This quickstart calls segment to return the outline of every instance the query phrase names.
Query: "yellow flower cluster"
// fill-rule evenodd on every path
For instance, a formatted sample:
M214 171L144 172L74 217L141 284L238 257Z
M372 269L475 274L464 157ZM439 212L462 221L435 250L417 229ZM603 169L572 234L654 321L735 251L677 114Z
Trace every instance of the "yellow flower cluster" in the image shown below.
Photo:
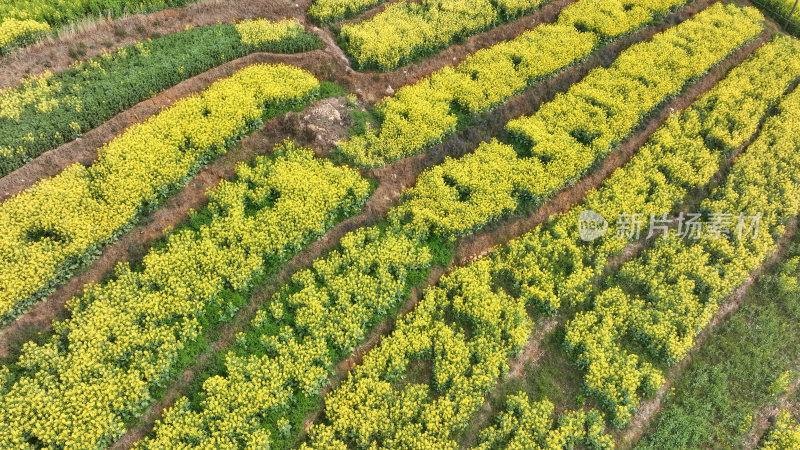
M285 65L254 65L240 71L230 78L216 82L202 94L186 98L144 122L133 126L99 150L98 160L88 168L78 164L71 166L55 177L40 181L30 189L4 202L0 207L0 313L4 321L13 317L71 274L75 269L95 256L100 249L130 227L141 212L153 207L175 189L183 186L200 167L224 153L239 138L260 124L264 109L305 101L318 92L319 83L310 73Z
M610 233L588 245L579 240L578 216L583 209L593 210L610 221L622 214L635 212L660 217L666 213L690 191L704 186L718 170L721 159L743 145L757 129L761 119L770 107L776 103L800 72L800 42L786 37L777 37L757 51L684 112L672 116L648 141L627 164L613 173L599 190L589 192L583 205L552 221L546 230L533 233L512 243L509 257L513 262L509 267L519 288L528 301L551 313L557 311L564 299L570 303L584 303L586 290L593 279L600 275L607 259L620 253L630 241Z
M361 12L378 5L386 0L315 0L308 10L308 14L322 24L326 24L334 22L357 15Z
M527 0L515 3L513 11L507 12L500 6L489 0L425 0L421 3L411 2L400 2L389 6L385 10L368 20L343 26L339 35L343 49L354 61L358 67L365 69L393 70L416 59L430 54L458 40L498 25L509 15L515 16L539 6L544 0Z
M759 448L766 450L783 450L787 449L800 448L800 427L793 418L790 410L781 410L775 423L770 429Z
M37 110L52 109L52 107L45 106L55 101L54 94L60 92L62 84L52 79L52 71L45 71L41 74L33 77L27 78L23 81L26 89L8 89L0 91L0 118L18 120L23 110L30 105L36 105ZM5 150L0 149L0 153L5 153Z
M29 19L20 20L13 18L4 18L0 23L0 55L15 46L27 44L26 43L35 41L41 35L49 31L50 27L48 24Z
M577 352L579 363L587 369L586 386L612 408L616 426L625 425L638 404L638 391L657 389L661 375L645 364L639 364L640 356L623 349L622 342L628 336L640 341L652 355L670 363L678 362L692 346L696 337L717 310L719 303L746 279L773 250L786 222L800 212L800 133L796 128L800 118L800 92L795 92L782 99L777 116L768 118L758 137L736 161L724 183L713 191L701 206L701 211L726 213L733 217L761 215L758 235L731 232L716 239L706 236L698 240L688 240L673 235L659 240L639 257L624 265L614 284L592 300L592 309L578 314L566 327L566 344ZM770 84L771 71L785 63L786 53L778 55L773 47L755 56L765 58L776 57L773 66L750 64L751 73L739 74L739 88L754 80L753 91ZM796 66L793 73L765 91L773 94L764 98L753 96L759 103L769 106L799 72ZM723 85L719 97L721 105L742 105L752 100L748 91L737 101L730 103L724 96L737 91ZM755 130L760 116L755 116L744 122L751 132ZM724 128L738 134L739 129L725 122ZM710 114L707 119L713 125L721 117ZM747 133L741 133L739 143L747 139ZM775 48L786 38L782 38L772 44ZM791 43L796 56L797 43ZM746 120L746 111L738 117Z
M605 422L602 414L595 410L564 411L560 414L557 423L553 425L554 405L547 399L532 403L524 391L507 397L505 408L496 419L496 424L488 427L480 432L480 444L474 448L481 450L503 449L524 450L576 448L614 449L613 438L605 432Z
M155 430L155 437L142 443L143 448L163 448L180 444L209 443L227 448L249 447L248 438L264 431L258 418L275 413L285 416L295 405L292 397L301 394L314 396L327 381L333 363L328 356L330 350L337 354L348 354L364 339L368 326L397 306L405 295L409 284L408 275L411 271L427 268L432 260L429 251L401 234L385 232L373 227L359 230L342 237L341 248L315 261L312 268L295 274L283 294L273 300L269 308L260 310L253 321L251 335L258 338L243 336L242 344L247 345L247 339L255 340L255 355L243 357L228 354L226 376L217 376L205 381L203 399L198 408L190 408L184 399L168 411ZM284 416L276 421L279 430L292 426ZM275 437L265 434L263 442L272 443Z
M466 37L495 26L510 18L517 17L541 6L547 0L518 0L510 1L470 0L425 0L420 3L412 2L402 2L394 4L370 19L357 23L344 25L341 29L340 36L345 51L355 62L358 67L365 69L393 70L414 60L423 57ZM585 0L565 9L557 22L574 30L587 31L596 35L603 41L631 32L652 21L654 17L664 16L673 8L683 5L687 0Z
M482 144L474 153L459 159L451 159L421 175L416 186L407 193L405 202L390 213L390 217L417 236L435 235L452 238L471 232L499 217L516 211L521 202L539 203L558 189L579 179L594 162L604 157L639 125L647 114L668 98L679 93L687 83L703 74L737 48L758 34L762 28L752 9L718 5L699 14L691 20L657 35L650 41L627 49L609 68L599 68L539 109L536 114L509 122L507 127L527 150L529 156L519 157L511 146L494 142Z
M241 38L242 42L255 47L261 46L266 43L277 42L294 37L304 32L303 26L294 19L287 19L276 22L272 22L265 19L258 19L256 20L246 20L234 25Z
M258 158L253 165L239 164L236 181L225 181L209 193L211 218L209 224L173 233L161 249L155 248L144 257L142 270L133 270L121 263L112 281L90 287L84 295L69 301L70 318L56 324L53 339L41 345L27 343L19 359L23 372L0 398L0 448L18 448L33 439L44 446L66 448L105 448L124 432L126 419L139 415L152 400L151 390L163 385L173 372L183 350L195 343L205 324L216 319L207 317L209 309L222 311L219 321L229 318L241 304L233 293L246 293L255 278L269 265L284 261L304 245L322 235L339 218L360 209L370 192L369 184L354 169L335 167L331 162L314 158L313 153L287 142L278 146L272 156ZM317 385L325 370L307 371L321 351L287 344L286 362L279 358L276 366L258 366L266 377L260 390L237 390L238 405L280 395L281 374L300 377L298 382ZM213 425L221 430L246 425L218 420ZM227 411L235 406L234 398L223 398L221 406ZM266 437L255 432L247 443L262 443ZM212 392L222 389L217 379L207 383ZM289 361L298 369L289 374L286 368Z
M327 396L324 420L310 429L310 442L302 448L367 448L379 441L385 448L422 448L429 449L458 448L453 436L468 426L470 417L482 406L485 394L508 369L507 361L520 350L532 328L523 303L504 293L492 291L489 261L484 260L456 270L441 280L439 286L429 289L414 311L402 319L394 331L375 348L338 388ZM420 376L418 366L428 367L424 376ZM414 372L414 379L407 379Z

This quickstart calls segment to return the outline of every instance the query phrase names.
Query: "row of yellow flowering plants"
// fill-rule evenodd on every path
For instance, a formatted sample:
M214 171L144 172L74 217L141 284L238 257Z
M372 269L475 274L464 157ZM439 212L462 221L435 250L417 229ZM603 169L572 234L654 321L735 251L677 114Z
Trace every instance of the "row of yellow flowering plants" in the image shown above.
M275 22L258 20L243 22L235 25L221 24L195 28L135 44L74 65L65 71L53 74L48 72L25 80L17 87L0 92L0 176L4 176L42 153L79 137L82 132L93 129L119 113L171 86L216 66L253 52L260 51L292 53L314 49L320 45L320 39L306 32L294 19Z
M420 236L431 234L454 238L473 231L498 218L517 211L521 204L538 204L557 190L577 180L597 161L603 158L632 132L660 104L681 92L686 84L696 79L762 30L759 13L753 9L742 9L733 5L716 5L688 21L655 36L652 40L629 48L608 68L598 68L567 91L541 107L536 114L514 120L505 127L518 139L517 148L496 142L484 143L473 153L459 159L450 159L422 174L415 187L406 194L406 201L389 215L392 219L408 221L407 227Z
M669 118L663 127L656 131L629 162L610 176L601 190L589 192L583 205L556 219L542 231L531 234L511 246L514 264L508 269L521 293L541 309L553 313L565 302L570 305L585 304L588 284L601 273L609 258L620 253L630 240L628 236L607 235L588 244L580 239L577 228L579 215L582 209L592 210L610 221L621 214L637 212L648 218L650 214L660 217L671 210L675 202L683 198L685 192L698 189L708 182L720 166L721 160L745 143L755 131L769 108L775 104L800 73L800 42L779 36L761 48L685 111Z
M86 17L109 16L118 16L128 13L146 12L173 7L183 6L191 2L186 0L61 0L57 1L39 0L7 0L0 3L0 54L6 53L17 47L30 44L53 29L57 29Z
M299 148L288 141L277 146L273 155L258 157L254 163L237 165L237 179L223 182L207 194L211 203L197 226L173 232L162 246L155 246L137 267L119 264L111 281L89 287L85 294L68 302L70 318L54 324L54 336L42 344L26 343L12 371L14 376L0 384L0 447L17 448L31 442L54 448L96 448L108 445L125 431L126 423L138 416L153 399L152 393L173 378L182 359L192 357L203 338L203 333L229 319L242 303L256 281L271 273L305 244L317 238L339 220L360 210L372 188L354 169L336 167L328 161L316 159L310 150ZM252 392L239 392L253 401Z
M40 181L31 188L0 204L0 292L0 316L6 322L72 274L76 268L89 261L108 243L131 227L140 215L189 181L199 168L223 154L241 137L261 124L265 110L305 104L319 93L320 84L309 72L285 65L253 65L228 78L215 83L200 95L188 97L142 123L132 126L121 135L100 149L98 159L88 168L78 164L72 165L55 177Z
M431 236L418 234L406 215L394 213L405 208L403 203L389 214L396 219L389 233L382 235L372 229L354 234L374 235L374 241L346 237L344 249L314 263L314 269L300 275L274 303L260 312L251 330L241 337L242 350L228 354L223 375L208 378L197 400L182 399L156 428L156 437L142 444L153 449L174 441L193 446L209 442L230 448L257 443L275 445L289 438L302 424L305 410L311 407L338 361L360 342L371 325L403 297L402 291L410 285L402 279L408 271L429 265L429 256L417 267L413 258L396 260L371 247L382 246L413 255L412 249ZM424 308L440 308L441 317L418 319L408 316L409 331L394 336L374 352L377 363L367 374L353 375L345 390L326 398L326 425L316 430L310 444L327 448L336 445L360 446L376 440L401 445L419 445L450 446L505 368L507 359L518 349L531 327L521 307L535 301L526 293L513 297L492 290L496 275L510 273L515 283L537 280L523 269L537 253L521 255L517 245L501 257L462 268L425 296ZM484 321L508 328L501 340L483 337L479 343L460 336L463 325ZM412 390L402 381L415 366L434 366L432 379L415 384ZM607 188L610 193L627 192L624 185L639 182L641 164ZM449 311L451 301L459 307L465 303L482 311L480 319ZM642 157L652 166L659 161L680 161L684 155L677 151L672 159L658 158L651 152ZM669 209L691 186L680 184L674 187ZM393 271L385 272L376 261L383 259L397 263ZM721 155L715 158L692 158L700 168L711 161L718 163ZM707 181L715 171L705 169L697 184ZM256 402L244 392L260 392L264 400ZM643 192L631 190L626 198L641 196ZM397 241L406 242L406 250L400 250ZM708 16L700 16L697 20L709 24ZM277 376L277 369L282 367L286 375ZM684 176L694 170L693 166L685 168ZM418 431L422 419L426 432ZM423 347L406 348L414 342ZM789 82L787 76L781 76L784 85ZM332 267L330 260L341 262Z
M794 448L800 448L800 426L793 417L790 410L784 409L779 412L777 419L765 436L759 447L765 450L782 450Z
M521 450L526 449L556 449L571 448L614 449L613 437L605 433L605 423L602 413L595 410L579 410L562 412L553 425L554 405L547 399L532 403L525 392L509 395L504 408L495 420L496 423L480 431L480 443L475 447L480 450L505 449Z
M528 0L498 3L491 0L423 0L423 2L399 2L388 6L385 10L368 20L342 26L339 35L340 45L359 69L389 71L437 52L455 42L459 41L540 7L547 0Z
M376 112L381 122L378 127L339 143L338 150L355 164L366 167L375 167L418 154L441 141L468 121L495 108L526 88L556 74L586 57L601 44L633 31L662 17L672 9L684 4L686 0L652 1L638 1L635 6L624 0L580 0L565 9L555 24L542 25L524 33L514 39L477 52L456 67L446 67L412 85L401 88L395 95L384 100L378 106Z
M566 343L586 372L586 385L612 411L616 425L625 425L638 404L638 392L659 388L661 372L640 361L648 356L669 364L680 360L692 346L695 338L719 308L719 303L746 279L774 249L787 221L800 212L800 157L796 127L800 111L800 91L794 91L780 103L777 115L767 119L758 137L736 161L724 183L713 191L699 208L706 218L715 213L728 214L733 222L724 231L686 238L674 234L659 240L639 257L625 264L615 279L599 292L591 295L591 308L577 315L566 327ZM643 355L625 345L627 338L639 342L648 354ZM742 216L752 218L741 229L736 219ZM759 218L754 229L754 216Z

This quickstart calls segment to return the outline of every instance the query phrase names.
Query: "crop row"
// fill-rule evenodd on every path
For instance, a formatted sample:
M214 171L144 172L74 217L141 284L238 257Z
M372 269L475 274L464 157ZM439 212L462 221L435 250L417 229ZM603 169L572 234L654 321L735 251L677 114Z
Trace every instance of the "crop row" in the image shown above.
M772 426L764 440L759 447L765 450L780 450L800 447L800 426L793 418L790 410L781 410L774 425Z
M386 0L315 0L308 10L308 14L317 21L322 24L329 24L344 19L353 17L366 10L379 5Z
M605 433L605 423L602 414L595 410L585 410L567 411L560 414L555 426L553 426L554 405L548 399L532 403L525 392L509 396L506 402L505 409L498 417L495 424L481 431L479 444L476 448L481 450L522 449L530 448L541 449L583 448L600 449L609 449L614 448L612 437Z
M342 48L360 69L374 69L389 71L436 52L452 43L496 26L503 22L525 14L541 6L547 0L525 0L496 2L491 0L425 0L421 3L405 1L393 4L372 18L355 24L347 24L342 27L339 36Z
M779 37L760 49L684 112L671 117L649 140L625 166L612 174L600 190L588 193L584 204L510 244L498 259L498 271L527 302L549 313L556 313L564 303L574 308L589 304L592 282L601 275L609 258L620 254L632 238L626 234L618 236L612 232L589 243L582 241L578 231L579 215L583 209L594 211L610 220L626 213L636 212L648 216L660 217L668 213L690 192L707 184L725 158L745 143L758 128L761 119L800 74L800 65L797 61L800 45L790 38ZM625 393L632 403L639 403L635 391ZM609 371L604 373L610 377L621 372Z
M199 225L172 233L164 245L149 252L138 269L120 263L112 281L89 287L84 295L69 301L70 319L55 324L53 337L43 344L26 343L10 378L0 385L0 424L0 447L15 448L33 442L42 446L65 448L94 448L107 445L124 432L126 422L137 416L153 400L152 393L173 377L183 358L191 358L203 341L203 334L234 315L256 282L272 272L305 244L317 238L343 217L353 214L364 204L371 187L355 170L335 167L328 161L315 159L312 152L287 142L279 145L272 156L258 158L253 165L239 164L235 181L224 181L208 193L210 205ZM240 392L253 400L252 392Z
M591 306L566 325L566 344L586 371L585 379L588 390L596 395L612 413L615 424L620 426L626 424L638 404L640 392L652 392L660 386L662 374L625 343L633 340L643 346L645 355L665 363L672 363L681 359L692 346L695 338L719 308L719 303L747 278L775 248L777 239L783 232L786 221L800 212L800 154L798 148L797 118L800 111L800 90L783 98L776 116L767 119L758 137L737 160L724 184L715 189L701 205L700 211L707 219L713 214L725 214L730 218L729 231L688 240L674 234L659 240L639 257L625 264L616 278L601 291L590 296ZM761 218L755 231L752 220L743 231L735 220L740 216Z
M285 65L253 65L226 79L216 82L202 94L186 98L144 122L132 126L121 135L100 149L98 159L88 168L80 164L72 165L56 176L39 182L31 188L0 204L0 227L4 231L0 239L0 316L5 320L11 318L72 274L76 268L89 261L108 243L131 227L141 213L155 206L175 189L187 183L200 167L225 153L238 139L261 124L264 116L282 108L304 104L319 94L320 84L310 73Z
M681 92L686 85L699 77L761 31L761 17L756 10L718 4L687 21L627 50L608 68L599 68L539 109L534 115L513 120L506 127L517 139L516 147L495 142L481 144L475 152L459 159L450 159L423 174L414 188L407 193L405 203L390 214L390 219L407 221L407 229L420 236L431 234L453 238L469 233L528 204L537 205L554 192L575 181L619 144L661 104Z
M121 112L169 87L207 70L252 52L262 51L291 53L310 50L319 46L319 39L305 32L300 24L291 20L272 23L262 19L233 25L221 24L196 28L129 46L112 53L107 53L55 74L47 73L24 81L20 86L0 92L0 176L4 176L42 153L79 137L83 132L94 128Z
M404 201L388 214L395 219L386 230L365 229L343 238L343 248L315 262L313 269L299 274L270 307L260 311L251 328L240 337L239 348L227 354L225 369L205 381L201 394L179 401L156 427L154 439L143 444L155 448L168 443L195 445L210 442L226 447L245 446L254 435L273 445L289 436L302 424L303 410L312 406L337 363L364 338L366 331L399 304L415 278L407 274L430 267L432 253L431 236L416 234L404 215L393 212L404 208ZM484 395L528 336L531 325L525 311L527 297L518 298L493 289L494 266L505 268L509 265L483 261L457 270L440 282L440 287L430 290L415 311L401 321L397 331L366 357L368 362L326 401L326 426L315 432L312 442L326 447L338 440L356 445L374 441L411 445L448 445L452 432L465 424L482 401ZM396 388L395 384L421 365L433 370L433 379ZM719 7L693 20L715 30L709 17L721 17L742 10ZM258 402L244 392L259 392ZM414 422L424 420L423 433ZM688 25L680 30L697 30ZM701 41L692 44L703 49ZM395 265L384 269L382 263ZM443 237L433 233L433 240ZM392 251L403 254L390 256Z
M153 11L188 4L188 0L63 0L59 1L37 0L8 0L0 3L0 54L6 53L15 47L27 45L34 42L42 35L54 28L63 26L86 17L110 15L117 16L128 13Z
M800 75L800 63L796 60L800 52L800 44L789 38L779 37L761 48L683 113L670 117L626 165L613 173L605 183L603 189L587 193L583 207L611 220L624 213L640 213L649 219L650 214L661 217L688 192L705 185L719 168L721 161L746 142L757 129L761 119L769 108L777 102L786 89ZM545 311L555 313L565 301L570 305L586 304L589 284L601 273L609 258L621 253L629 241L610 234L595 240L590 245L579 238L577 229L579 209L575 208L540 231L534 232L512 244L508 256L514 263L509 272L517 289L533 304Z
M490 111L533 84L543 81L585 58L596 48L661 18L672 9L684 4L685 0L671 0L667 2L646 1L631 5L622 0L580 0L565 9L555 24L544 24L524 33L514 39L477 52L456 67L447 67L412 85L401 88L395 95L382 101L375 110L381 122L378 127L339 143L339 151L356 164L365 167L376 167L423 152L483 113Z
M524 312L526 306L535 302L526 288L543 279L550 281L557 272L573 267L570 256L581 255L580 250L567 253L559 253L567 245L590 246L579 238L574 215L567 215L522 237L490 260L485 259L455 271L443 280L438 288L431 289L414 312L407 317L393 334L367 355L362 366L351 372L351 377L327 398L325 417L311 432L312 444L327 448L334 445L360 446L370 442L385 442L389 439L399 439L398 443L412 446L420 442L434 442L441 447L453 446L452 436L464 430L471 416L483 402L485 392L494 386L498 376L507 370L507 359L517 353L527 337L531 326ZM642 176L657 173L659 163L676 165L687 160L685 152L692 149L678 145L661 153L647 152L637 155L629 168L637 169L642 165L657 166L652 171L624 170L598 193L609 195L620 209L648 193L629 188L639 182ZM670 198L653 197L666 212L684 197L691 181L679 178L673 182L681 189ZM746 70L750 77L760 76L766 84L770 78L763 75L761 64ZM717 153L716 158L687 159L701 167L710 161L720 161L722 156ZM724 107L718 115L709 114L710 125L715 126L714 119L726 115ZM738 110L726 110L735 117L753 120L751 115L738 115ZM714 96L726 97L730 92L721 88ZM564 259L547 261L551 251ZM690 168L682 173L683 178L695 172ZM549 262L554 263L554 271L548 274ZM762 111L769 107L770 101L763 101ZM713 170L704 174L706 182L713 174ZM748 101L748 93L742 93L739 98ZM536 243L544 243L545 248L535 248ZM460 309L469 307L469 314Z

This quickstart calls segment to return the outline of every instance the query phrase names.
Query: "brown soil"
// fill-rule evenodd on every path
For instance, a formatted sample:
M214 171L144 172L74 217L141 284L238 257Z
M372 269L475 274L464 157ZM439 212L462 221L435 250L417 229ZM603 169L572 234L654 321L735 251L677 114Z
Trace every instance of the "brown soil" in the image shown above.
M618 448L630 448L641 439L648 426L662 409L662 400L671 387L672 381L681 376L697 351L715 330L717 326L737 311L746 297L746 293L759 276L781 261L786 252L787 246L797 229L799 219L795 216L787 225L784 233L778 241L776 251L759 266L742 285L731 294L726 301L721 304L718 310L707 325L697 336L692 347L683 359L674 365L665 375L665 382L653 398L641 402L628 427L612 433Z

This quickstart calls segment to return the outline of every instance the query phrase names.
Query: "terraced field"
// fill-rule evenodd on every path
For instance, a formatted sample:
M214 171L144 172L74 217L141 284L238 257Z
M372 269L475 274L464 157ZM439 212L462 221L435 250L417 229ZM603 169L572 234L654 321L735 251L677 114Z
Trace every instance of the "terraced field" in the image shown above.
M14 1L0 8L0 251L0 448L431 448L798 448L800 271L797 226L800 203L800 44L793 34L786 3L702 0L307 0L294 3L250 1Z

